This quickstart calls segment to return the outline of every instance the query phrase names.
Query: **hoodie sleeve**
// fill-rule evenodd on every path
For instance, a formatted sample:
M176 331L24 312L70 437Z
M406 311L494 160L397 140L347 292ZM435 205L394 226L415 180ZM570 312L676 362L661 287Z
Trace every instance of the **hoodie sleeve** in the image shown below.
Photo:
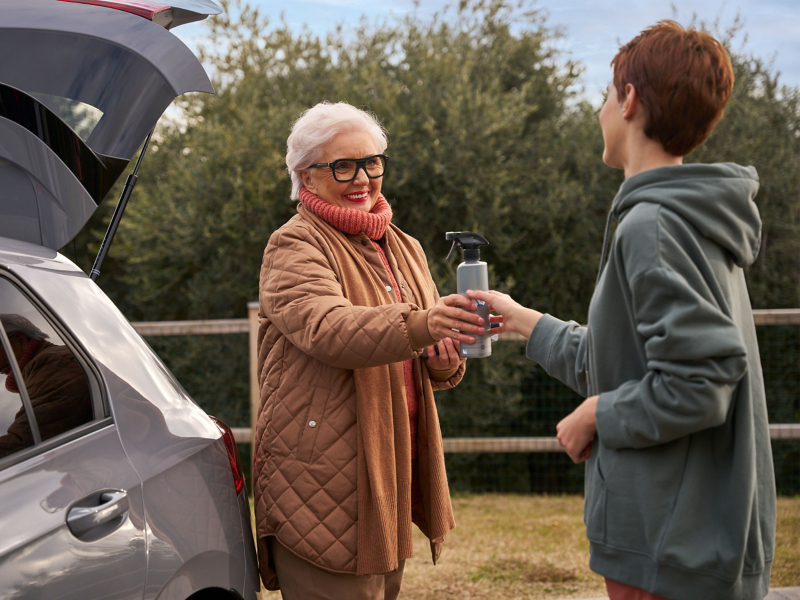
M530 335L526 348L526 355L541 365L549 375L559 380L584 397L588 395L587 364L587 329L574 321L564 322L546 313L540 319Z
M647 448L723 424L727 416L736 385L746 372L746 351L737 327L719 303L699 268L676 249L671 252L664 252L658 265L638 274L630 284L637 332L642 336L648 369L642 380L626 382L617 389L600 394L596 412L599 440L608 449Z

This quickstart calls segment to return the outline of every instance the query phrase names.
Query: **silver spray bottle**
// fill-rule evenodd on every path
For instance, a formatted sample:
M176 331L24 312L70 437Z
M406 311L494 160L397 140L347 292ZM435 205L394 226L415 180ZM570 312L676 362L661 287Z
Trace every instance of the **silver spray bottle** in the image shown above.
M485 238L475 232L446 232L446 240L454 242L447 257L448 260L457 245L463 249L464 261L457 267L457 288L458 294L465 295L467 290L477 290L488 291L488 268L485 262L480 261L480 247L490 244ZM486 332L482 335L475 335L476 341L472 344L460 343L460 356L468 358L483 358L491 355L491 343L490 316L489 306L484 302L475 300L479 307L475 311L471 311L481 316L484 320L483 326Z

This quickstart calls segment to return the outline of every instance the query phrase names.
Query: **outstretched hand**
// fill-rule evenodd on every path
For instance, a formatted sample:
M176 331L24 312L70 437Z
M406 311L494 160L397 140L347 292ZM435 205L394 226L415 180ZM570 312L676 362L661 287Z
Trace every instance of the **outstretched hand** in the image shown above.
M513 332L521 334L525 337L529 337L532 331L542 314L537 311L523 307L510 296L506 294L492 290L486 291L468 290L466 294L469 298L486 302L492 311L500 313L500 317L492 317L490 322L500 324L500 326L492 330L493 334L508 332Z
M485 334L484 319L475 313L466 312L469 310L476 310L478 306L475 302L464 296L456 294L452 294L438 299L436 303L428 314L427 323L429 334L436 340L442 340L449 337L460 342L474 343L475 339L473 335Z

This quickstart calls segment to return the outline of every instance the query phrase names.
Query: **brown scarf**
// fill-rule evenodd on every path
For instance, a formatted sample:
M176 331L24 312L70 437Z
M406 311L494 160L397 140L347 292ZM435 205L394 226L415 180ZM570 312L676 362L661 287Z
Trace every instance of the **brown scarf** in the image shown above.
M398 568L398 561L412 556L411 456L409 423L405 387L405 374L402 362L354 370L358 432L358 459L357 478L358 512L357 574L384 573ZM440 428L429 377L425 368L414 358L414 374L419 392L419 475L423 504L421 512L414 515L416 524L430 540L434 562L438 560L444 535L455 527L446 476ZM313 223L326 240L334 255L344 295L356 306L379 306L388 302L383 282L342 231L307 209L304 202L297 209L305 219ZM424 261L412 240L391 224L385 230L386 245L421 309L431 308L435 302L435 290Z
M312 212L340 231L353 235L363 232L371 239L387 271L398 302L402 303L399 287L383 250L378 242L384 236L393 214L389 204L381 194L369 212L331 205L305 188L301 188L299 195L301 203ZM412 460L417 458L417 445L418 395L413 374L413 360L406 360L404 364L404 378L410 429L411 451ZM416 473L412 473L412 484L416 485Z

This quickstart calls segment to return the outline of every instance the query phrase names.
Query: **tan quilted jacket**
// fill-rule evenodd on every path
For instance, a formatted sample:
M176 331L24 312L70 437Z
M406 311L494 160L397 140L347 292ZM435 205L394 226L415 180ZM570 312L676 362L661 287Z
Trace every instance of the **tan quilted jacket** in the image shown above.
M411 518L430 539L435 563L445 534L455 526L449 500L440 430L432 391L454 387L464 375L464 360L452 372L433 372L419 356L422 349L434 342L427 330L427 313L438 297L422 250L418 242L391 225L381 243L405 301L397 304L390 278L372 242L363 234L345 235L299 205L298 214L272 235L264 253L260 281L259 344L258 367L261 401L256 433L254 497L262 579L269 590L279 586L266 553L265 537L273 536L290 551L320 567L333 572L364 574L386 572L397 567L397 561L411 556ZM419 401L418 463L422 506L410 506L410 457L389 466L391 481L397 480L397 497L381 496L381 490L371 489L372 502L359 489L360 478L374 480L369 468L386 468L385 463L359 464L359 449L374 431L363 432L368 415L357 420L356 380L364 382L364 375L397 363L401 381L369 392L377 410L391 404L405 406L405 391L402 381L402 361L413 358ZM369 426L381 428L378 439L397 446L398 435L408 436L408 415L395 412L393 417ZM365 287L383 294L369 305L356 305L345 296L362 297L362 289L352 290L353 273L359 273Z

